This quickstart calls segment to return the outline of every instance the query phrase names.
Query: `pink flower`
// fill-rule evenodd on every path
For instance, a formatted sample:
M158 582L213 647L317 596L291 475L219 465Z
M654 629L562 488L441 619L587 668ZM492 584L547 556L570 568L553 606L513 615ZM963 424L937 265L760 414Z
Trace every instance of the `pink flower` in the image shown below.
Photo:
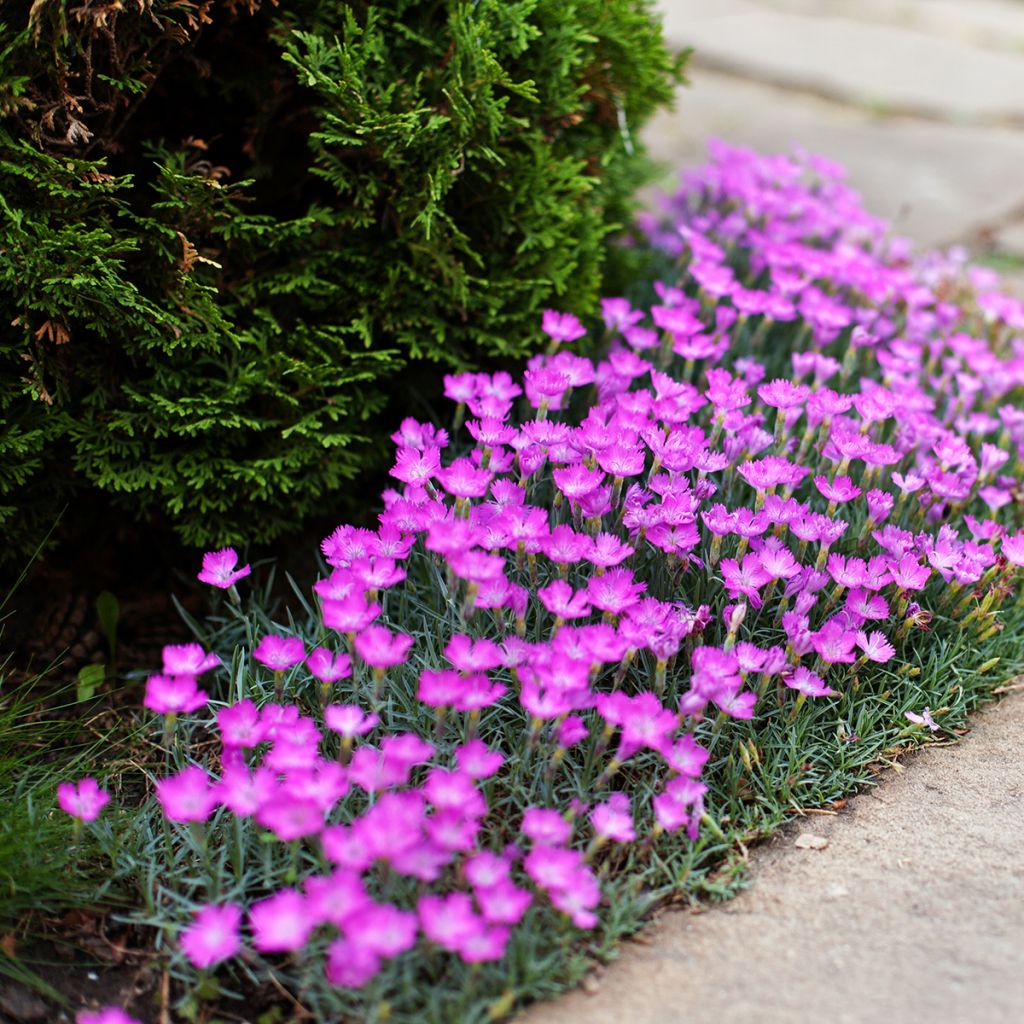
M520 830L536 843L552 846L559 846L569 842L572 834L572 826L557 810L529 807L524 813Z
M253 904L249 911L248 920L253 933L253 945L262 952L293 952L305 945L316 924L315 916L310 913L306 899L295 889L282 889L273 895Z
M500 924L513 925L521 920L533 898L531 893L514 885L511 881L505 878L493 880L485 884L474 883L476 900L483 918L490 924Z
M190 713L207 704L208 698L204 692L198 689L196 679L192 676L174 676L154 675L147 678L144 707L159 714Z
M889 617L889 607L887 601L880 595L861 588L857 588L850 591L847 596L846 605L847 610L862 619L875 620L883 620Z
M500 769L504 762L504 756L498 751L492 751L480 739L474 739L455 749L456 761L461 771L475 779L487 778L492 776Z
M262 664L274 671L283 671L303 661L305 657L305 648L302 639L297 637L288 637L269 634L263 636L256 648L252 652L252 656Z
M467 673L484 672L499 666L502 661L500 648L492 641L485 638L476 640L464 634L454 634L445 649L445 657L461 672Z
M642 692L633 697L620 692L610 694L598 694L596 701L597 709L608 725L622 728L617 758L624 760L643 747L655 750L661 750L667 736L677 728L679 723L677 715L663 707L657 696L650 692Z
M542 330L556 343L571 342L585 336L586 331L576 316L570 313L563 313L549 309L543 312L542 321Z
M107 1007L96 1011L80 1011L76 1016L76 1024L143 1024L138 1019L130 1016L123 1010L117 1007Z
M444 949L459 953L461 946L486 928L483 920L474 912L470 895L460 892L454 892L446 896L425 895L420 897L417 906L420 923L427 938Z
M772 578L764 569L757 554L752 552L745 555L741 564L734 559L722 559L720 567L727 592L730 598L734 600L741 596L747 596L755 608L761 608L760 588Z
M456 498L480 498L486 494L494 474L488 470L479 468L467 457L455 459L447 468L439 470L436 475L444 490Z
M888 561L888 570L893 582L902 590L911 590L915 591L924 589L933 570L929 566L920 564L916 555L908 553L898 559L894 558Z
M904 713L906 718L913 723L926 727L931 731L937 731L940 727L931 714L929 708L925 707L920 714L908 711Z
M709 752L697 743L692 735L688 733L673 743L666 742L662 749L662 754L668 766L672 771L695 778L699 777L709 756Z
M590 612L590 603L585 591L574 591L571 585L560 579L556 579L546 586L537 590L537 596L548 612L561 619L570 620L588 616Z
M1001 548L1002 554L1010 563L1020 566L1024 566L1024 530L1021 530L1014 534L1005 536L1002 541Z
M807 385L797 384L785 379L774 379L770 383L761 385L758 389L758 395L766 405L782 409L789 409L803 404L811 394L811 389Z
M704 799L708 786L686 776L676 776L666 784L664 792L654 797L652 802L658 824L666 831L673 832L686 825L688 837L695 841L699 834L699 823L704 810Z
M411 484L422 484L436 476L440 470L440 450L436 448L428 448L422 451L407 447L400 447L397 452L395 462L389 473L401 481Z
M414 641L413 637L405 634L392 634L386 627L379 625L369 625L356 635L354 644L356 652L365 663L375 668L388 668L403 664Z
M376 714L364 712L358 705L340 705L330 704L324 710L324 717L325 723L329 729L345 737L352 738L366 734L374 728L381 721Z
M226 767L216 788L217 800L239 818L250 817L265 803L273 797L277 788L275 771L267 767L258 767L252 773L243 765Z
M839 622L835 620L831 620L815 633L811 634L811 643L814 649L823 660L830 663L852 663L857 660L853 651L856 641L856 631L847 629Z
M885 663L895 656L895 648L887 639L883 632L876 630L869 635L860 629L856 635L856 644L864 653L865 657L874 662Z
M163 668L163 674L171 676L197 676L221 664L220 658L214 653L206 654L199 643L190 643L181 645L165 645L162 652Z
M592 604L599 609L617 615L634 606L647 588L646 583L636 581L632 570L620 567L612 569L601 575L594 575L588 582L586 593Z
M461 943L458 950L461 959L467 963L489 962L498 961L503 957L511 932L509 928L500 926L485 927L468 935Z
M194 765L185 768L176 775L160 780L156 783L156 793L167 819L180 822L205 821L210 815L219 802L218 793L205 771L199 767Z
M362 948L381 958L392 958L409 949L415 944L418 929L417 914L401 910L390 904L380 904L367 901L353 911L347 918L344 925L345 934L351 939L355 939Z
M282 842L289 842L319 833L324 823L324 812L313 800L298 798L286 789L281 788L255 811L255 819L262 826L272 832Z
M607 802L597 805L591 813L590 818L595 833L599 836L619 842L632 842L636 837L629 797L625 793L617 792L611 795Z
M326 977L332 985L348 988L361 988L378 974L382 965L380 957L356 941L347 937L343 937L332 942L328 948L328 957L325 969Z
M94 821L110 799L110 795L101 788L93 777L84 777L77 783L64 782L57 785L57 797L60 808L67 814L84 822Z
M353 592L343 599L323 599L323 619L325 627L344 633L357 633L368 627L381 612L380 605L368 602L364 593Z
M222 906L208 905L197 911L192 924L182 932L179 942L183 951L194 966L203 971L217 963L235 956L241 948L239 933L242 911L238 905L230 903Z
M861 494L861 489L854 484L851 478L845 476L837 477L833 481L829 481L824 475L814 476L813 481L819 492L831 502L844 503L854 499Z
M351 677L351 665L349 655L342 653L334 654L325 647L316 647L306 659L306 664L313 676L322 683L328 684Z
M239 557L233 548L226 548L221 550L207 553L203 556L203 567L197 577L201 582L207 583L222 589L230 588L240 579L250 575L251 569L248 563L240 569L235 569Z
M329 922L342 929L354 913L370 901L361 876L357 871L349 868L338 868L328 876L309 876L305 882L307 908L318 922Z
M836 692L826 685L822 678L804 666L799 666L790 676L783 675L783 681L787 687L794 689L803 694L810 697L831 696Z
M218 711L217 721L224 747L245 748L255 747L263 741L266 729L260 718L260 714L252 700L245 699Z

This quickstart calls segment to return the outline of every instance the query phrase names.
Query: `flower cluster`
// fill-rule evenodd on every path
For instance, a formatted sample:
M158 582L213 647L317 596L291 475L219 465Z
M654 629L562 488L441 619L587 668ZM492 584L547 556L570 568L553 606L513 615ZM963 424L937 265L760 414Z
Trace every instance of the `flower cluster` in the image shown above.
M835 168L818 159L769 158L718 145L712 162L645 224L651 243L678 260L679 278L655 285L659 301L646 310L607 298L594 359L567 350L588 333L570 313L544 316L548 352L531 360L521 384L505 373L446 376L445 394L458 405L452 432L407 418L394 435L396 454L376 529L340 525L322 544L329 572L314 586L321 620L316 636L263 633L250 655L273 680L273 700L254 679L249 696L217 711L220 764L191 764L157 782L157 795L168 819L189 824L230 815L278 842L315 851L325 869L241 904L209 902L180 934L180 949L204 970L250 946L264 955L299 953L317 935L327 940L325 975L335 986L360 987L422 940L469 963L500 959L523 916L542 903L581 929L594 926L602 898L601 871L615 845L691 841L714 822L705 809L708 753L728 719L752 722L763 708L796 716L807 699L841 701L865 669L902 660L936 613L953 617L983 640L999 629L998 611L1024 565L1024 533L1014 525L1024 418L1013 398L1024 382L1024 305L999 294L956 253L912 263L907 248L863 211ZM167 648L162 672L147 683L146 706L165 717L202 711L208 699L196 679L219 664L202 647ZM222 588L242 577L231 551L206 556L202 578ZM906 718L939 728L928 709Z

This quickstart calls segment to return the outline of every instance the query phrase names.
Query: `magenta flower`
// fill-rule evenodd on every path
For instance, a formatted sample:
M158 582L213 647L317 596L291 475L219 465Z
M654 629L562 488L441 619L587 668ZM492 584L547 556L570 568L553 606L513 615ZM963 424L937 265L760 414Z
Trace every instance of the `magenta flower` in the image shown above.
M207 704L208 698L204 692L198 689L196 679L192 676L174 676L154 675L147 678L144 707L157 713L166 715L192 712Z
M810 638L813 648L824 661L831 663L853 663L857 659L853 652L856 641L856 631L847 629L839 622L833 619L828 622L818 631L812 634Z
M252 652L252 656L258 661L275 672L284 671L303 661L305 657L305 647L301 638L268 634L263 636L256 648Z
M165 645L162 650L163 674L170 676L199 676L204 672L221 664L220 658L216 654L204 652L202 647L198 642L180 645Z
M217 800L238 817L242 818L251 816L275 795L277 790L276 773L268 767L258 767L251 774L243 764L224 768L221 780L216 787Z
M484 742L478 739L474 739L455 749L456 762L460 770L472 778L477 779L488 778L496 774L506 760L499 751L490 750Z
M618 756L619 760L624 760L643 747L655 750L662 748L667 736L677 728L679 723L678 716L664 708L655 693L643 692L633 697L618 692L610 694L599 694L596 699L597 709L608 725L621 727Z
M193 765L185 768L176 775L157 781L156 786L156 794L167 818L179 822L198 822L207 820L219 801L219 795L206 772L200 767Z
M418 922L416 913L401 910L390 904L380 904L367 901L353 911L347 918L344 926L345 934L351 939L355 939L363 949L381 958L392 958L409 949L415 944L418 930Z
M369 625L356 635L354 643L356 652L364 662L374 668L383 669L403 664L414 641L414 637L404 634L392 634L386 627L379 625Z
M1024 566L1024 530L1021 530L1014 534L1005 536L1002 541L1001 550L1004 557L1012 564L1020 566Z
M221 709L217 715L217 721L224 747L251 748L263 741L266 732L266 728L254 703L247 699Z
M831 696L836 692L826 685L822 678L804 666L800 666L791 674L782 676L783 681L787 687L797 690L801 694L812 697Z
M197 910L192 924L183 931L179 941L183 951L194 966L203 970L234 956L242 949L239 934L242 910L238 905L231 903L221 906L209 905Z
M323 619L325 627L344 633L357 633L370 626L382 610L378 604L368 602L364 593L352 592L347 597L338 600L330 599L323 600Z
M647 588L647 583L635 580L634 573L629 569L619 567L610 570L601 575L592 576L587 585L586 594L592 604L599 609L614 615L621 614L635 605Z
M463 499L484 497L494 474L488 470L479 468L468 458L457 458L446 468L439 471L437 477L445 491L454 497Z
M894 647L887 639L883 632L876 630L869 635L860 629L856 635L856 644L864 653L864 657L871 661L884 664L893 658L896 652Z
M854 499L862 493L860 488L855 485L850 477L843 476L837 477L831 481L823 475L813 477L814 483L819 492L831 502L844 503Z
M316 924L316 918L309 911L306 898L295 889L282 889L273 895L253 904L249 911L248 918L253 934L253 945L262 952L294 952L305 945Z
M370 899L361 876L357 871L349 868L338 868L326 876L309 876L304 883L307 908L318 922L329 922L340 928L344 927L354 913L368 903Z
M661 749L662 754L670 770L694 778L699 777L709 757L709 752L695 741L694 737L689 733L673 743L666 742Z
M704 798L708 787L695 779L681 775L673 778L666 785L664 791L653 798L652 803L658 825L664 830L670 832L686 827L690 840L697 840L699 833L699 825L704 806Z
M785 410L802 405L811 394L811 389L807 385L797 384L785 379L774 379L770 383L761 385L758 389L758 395L765 405Z
M632 842L636 837L629 797L626 793L617 792L612 794L606 802L596 806L590 814L591 823L598 836L618 842Z
M846 603L847 610L862 619L873 620L883 620L888 618L890 611L887 601L879 594L860 588L856 588L848 593Z
M259 824L270 831L282 842L289 842L319 833L324 823L324 812L314 801L300 798L285 789L280 790L258 807L254 816Z
M462 946L486 928L483 920L474 912L470 895L460 892L454 892L446 896L423 895L418 899L417 909L420 923L426 937L442 948L454 952L459 952Z
M445 649L445 656L459 672L468 673L485 672L501 665L502 659L500 648L491 640L484 638L476 640L464 634L454 634Z
M551 846L560 846L569 842L572 834L572 826L558 811L530 806L524 813L520 830L536 843Z
M483 928L467 936L460 945L458 951L461 959L467 963L491 962L501 960L504 955L511 932L508 927L497 926Z
M358 705L342 705L330 704L324 710L324 717L325 723L330 730L350 739L370 732L381 721L376 714L364 712Z
M346 937L333 941L328 948L328 957L325 969L326 977L332 985L348 988L361 988L378 974L382 966L381 958L357 941Z
M119 1007L106 1007L96 1011L80 1011L76 1016L76 1024L143 1024L136 1018L132 1017Z
M550 309L543 311L542 322L542 329L554 343L573 342L586 335L586 331L576 316L570 313L563 313Z
M238 556L235 550L231 547L204 554L202 564L202 569L197 577L202 582L207 583L222 589L231 588L238 580L250 575L251 567L247 564L239 569L235 568L238 561Z
M342 653L334 653L323 647L316 647L306 659L306 664L313 676L322 683L329 684L351 677L351 665L349 655Z
M569 620L586 617L590 614L590 603L586 591L574 591L571 585L560 579L556 579L546 586L537 590L537 596L548 612L563 620Z
M755 490L762 491L780 485L795 487L812 471L809 467L801 466L779 456L767 456L759 460L746 462L736 468L739 473Z
M70 816L84 822L93 822L110 799L109 794L102 789L93 777L84 777L76 783L63 782L57 785L57 797L60 808Z
M491 924L515 925L522 919L533 898L529 891L519 888L507 879L497 879L483 884L474 882L475 898L484 920Z
M720 564L723 580L729 597L734 600L741 596L747 596L755 608L761 608L760 588L772 578L764 569L757 554L752 552L745 555L741 564L734 559L723 559Z
M397 452L394 464L390 470L389 474L406 483L413 484L423 484L437 476L441 469L440 456L440 449L430 447L424 450L419 450L409 447L400 447Z
M888 570L892 581L902 590L916 591L924 589L933 570L929 566L920 564L917 556L907 553L898 559L894 558L888 561Z

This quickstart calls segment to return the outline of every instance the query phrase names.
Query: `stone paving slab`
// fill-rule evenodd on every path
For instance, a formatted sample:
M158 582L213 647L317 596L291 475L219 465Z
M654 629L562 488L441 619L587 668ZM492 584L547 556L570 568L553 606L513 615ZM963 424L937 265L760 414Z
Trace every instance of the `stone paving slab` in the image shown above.
M1024 4L1019 0L751 0L764 10L780 10L812 16L823 15L853 19L868 24L888 24L948 38L958 42L991 49L1008 51L1020 57L1024 48ZM674 0L665 0L665 6L674 6Z
M896 231L927 247L968 240L981 228L1000 223L1024 204L1024 132L1001 128L941 124L909 118L878 117L860 109L842 107L811 96L800 95L695 67L689 74L692 85L677 92L675 111L661 113L646 127L644 138L652 155L669 169L662 186L674 186L676 169L699 164L706 158L706 139L714 136L767 153L790 151L795 144L838 161L847 168L851 184L863 194L867 210L892 222Z
M659 7L664 16L666 37L674 47L694 46L696 62L745 77L808 91L875 110L909 112L924 116L953 121L1024 124L1024 53L998 50L974 44L957 33L930 31L896 22L894 13L886 21L831 14L810 14L746 0L661 0ZM1018 31L1019 19L1007 23L1007 37ZM919 5L910 5L911 13L924 9ZM842 5L847 15L855 7Z
M958 749L924 749L874 789L853 799L839 817L811 816L751 855L752 887L732 901L700 914L671 911L645 933L645 944L627 943L620 958L589 988L532 1009L518 1018L520 1024L867 1024L901 1021L935 1024L1019 1024L1024 1018L1024 769L1024 694L973 718L973 729ZM828 841L825 849L799 849L794 842L798 832L811 832Z

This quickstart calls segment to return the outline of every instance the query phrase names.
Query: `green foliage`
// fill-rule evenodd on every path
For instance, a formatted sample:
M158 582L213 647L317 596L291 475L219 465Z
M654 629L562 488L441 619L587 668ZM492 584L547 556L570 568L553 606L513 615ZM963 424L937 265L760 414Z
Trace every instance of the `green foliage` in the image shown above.
M629 218L631 197L647 173L635 132L655 108L668 100L682 63L667 53L648 0L445 0L378 3L283 0L279 5L152 0L117 11L104 4L71 12L62 0L14 0L0 14L0 344L0 523L18 548L37 540L65 503L99 491L136 517L166 518L188 543L212 545L273 537L314 511L340 511L339 489L374 462L394 419L408 412L416 365L455 367L521 357L535 347L543 307L592 311L615 249L601 243Z

